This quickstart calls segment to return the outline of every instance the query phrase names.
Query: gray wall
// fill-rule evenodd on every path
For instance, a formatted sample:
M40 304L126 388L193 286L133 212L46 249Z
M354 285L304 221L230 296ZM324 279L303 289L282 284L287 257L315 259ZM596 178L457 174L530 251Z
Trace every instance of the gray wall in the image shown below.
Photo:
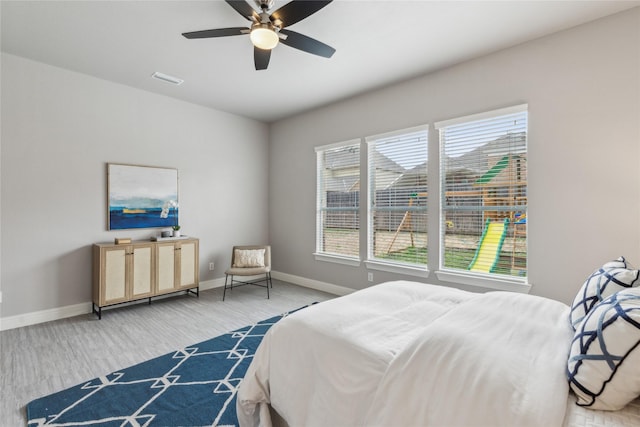
M357 289L368 286L367 269L315 261L315 155L313 147L523 103L529 103L529 280L533 286L531 293L570 302L588 274L604 262L623 254L640 266L640 176L639 172L640 122L640 8L632 10L411 80L275 123L270 129L270 221L271 243L275 249L274 269L290 274ZM437 168L438 135L432 130L430 137L430 171ZM416 278L374 271L375 281ZM434 243L438 237L437 219L434 213L429 229L429 241ZM437 197L431 197L429 207L433 214L438 208ZM430 251L430 264L437 265L437 253ZM439 283L433 272L426 282ZM430 181L431 192L437 188L437 181Z
M2 116L1 187L2 203L1 226L1 262L2 318L89 302L91 298L91 243L127 236L142 240L157 234L157 230L106 231L106 162L113 162L178 168L182 233L200 238L200 274L203 281L221 277L230 260L231 245L268 242L268 223L265 207L268 202L268 125L256 121L194 105L2 53ZM214 260L217 269L210 273L207 265Z

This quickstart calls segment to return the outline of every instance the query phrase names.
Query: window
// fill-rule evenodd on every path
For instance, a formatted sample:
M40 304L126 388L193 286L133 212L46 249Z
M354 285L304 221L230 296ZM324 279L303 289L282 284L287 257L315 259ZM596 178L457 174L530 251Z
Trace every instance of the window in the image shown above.
M316 258L325 256L341 258L348 264L350 259L359 264L359 204L360 170L360 141L356 140L316 148L317 162L317 185Z
M425 126L367 138L368 150L368 171L369 175L368 186L368 260L389 264L426 269L427 258L427 174L428 128Z
M500 275L505 278L525 278L527 272L527 106L524 105L436 123L436 129L440 131L441 235L440 263L442 270L477 274Z

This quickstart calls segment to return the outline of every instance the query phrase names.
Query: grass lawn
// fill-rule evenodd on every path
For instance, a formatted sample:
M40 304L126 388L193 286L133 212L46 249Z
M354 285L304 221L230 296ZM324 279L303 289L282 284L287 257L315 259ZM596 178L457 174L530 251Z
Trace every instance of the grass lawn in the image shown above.
M475 254L475 250L455 248L455 250L451 248L445 251L445 259L444 266L448 268L467 270ZM378 256L384 259L420 264L426 263L428 253L426 248L409 247L403 250ZM516 258L515 268L517 271L512 272L512 264L511 254L506 255L501 255L496 266L494 273L507 275L520 276L522 271L526 272L526 265L524 262L524 254L519 254L522 256Z
M427 263L428 255L426 233L415 233L411 235L406 232L397 234L393 232L376 232L376 254L377 258L423 265ZM461 235L447 236L448 242L445 251L444 267L454 269L467 270L474 256L479 237ZM359 256L359 231L351 229L334 229L325 229L325 250L330 253L346 254L355 256ZM521 276L526 274L526 252L516 251L513 269L512 267L511 249L514 245L513 240L507 239L494 273L512 276ZM521 244L524 240L518 240Z

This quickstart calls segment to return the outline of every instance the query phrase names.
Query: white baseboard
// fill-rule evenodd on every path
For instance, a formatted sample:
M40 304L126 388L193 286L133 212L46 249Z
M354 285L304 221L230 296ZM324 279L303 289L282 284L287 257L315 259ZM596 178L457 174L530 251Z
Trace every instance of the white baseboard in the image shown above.
M92 303L81 303L73 305L34 312L18 315L0 318L0 331L8 330L50 321L91 313L92 311Z
M204 281L200 281L199 283L200 291L212 289L224 286L225 280L224 278L220 278L216 279Z
M351 293L355 291L355 289L345 287L323 282L289 274L274 271L272 274L272 278L297 285L333 294L334 295L343 296Z
M8 330L66 318L81 315L92 313L92 303L88 302L64 307L50 309L7 317L0 318L0 331ZM224 286L224 278L200 282L200 291L211 289ZM144 299L137 301L133 301L129 303L119 304L118 307L142 303ZM154 300L174 296L176 294L168 294L154 297Z
M0 331L8 330L66 318L81 315L87 314L92 312L92 306L91 302L87 302L68 306L50 309L12 316L0 318ZM275 279L280 280L297 285L341 296L354 292L354 289L339 286L302 277L273 271L271 276ZM225 278L219 278L200 282L200 291L223 287L225 282Z
M272 271L272 278L300 286L309 288L329 293L340 296L346 295L355 291L354 289L340 286L303 277L275 271ZM224 285L225 281L224 277L203 282L200 282L200 290L206 290L225 286Z

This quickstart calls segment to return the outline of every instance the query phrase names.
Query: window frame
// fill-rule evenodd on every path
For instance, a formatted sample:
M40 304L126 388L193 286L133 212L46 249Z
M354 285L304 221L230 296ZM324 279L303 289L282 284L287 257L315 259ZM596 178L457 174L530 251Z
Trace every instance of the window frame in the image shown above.
M513 106L454 118L433 123L438 135L439 142L438 153L439 158L438 167L438 174L439 178L438 193L439 206L438 211L438 221L439 235L438 239L439 263L436 276L440 281L473 286L477 286L497 290L502 290L529 293L531 286L528 281L528 276L522 277L491 273L486 273L467 271L445 267L444 250L445 252L444 231L445 207L443 202L445 189L445 178L446 172L443 166L442 159L445 142L441 130L449 126L489 119L511 114L527 112L527 154L529 141L528 128L528 104L521 104ZM529 239L527 234L526 244L527 258L527 267L529 259ZM528 201L526 207L528 217Z
M374 231L372 201L375 197L375 184L373 181L373 169L376 165L372 162L373 148L377 140L423 131L426 137L425 148L428 163L429 139L430 124L424 124L417 126L396 130L379 134L368 136L364 138L364 144L366 147L366 159L367 187L365 205L366 203L366 240L367 256L364 262L367 269L420 277L425 278L429 276L428 257L424 265L420 264L389 260L382 260L374 256ZM428 208L426 203L423 210L428 216ZM426 175L428 181L428 166ZM427 225L429 220L427 216Z
M358 219L358 257L322 252L323 233L322 214L322 191L325 191L324 182L322 189L318 183L322 179L320 162L316 160L317 173L316 192L316 250L314 254L316 260L337 263L357 267L362 263L368 269L424 278L429 277L430 271L434 272L439 281L458 285L522 293L529 293L531 286L528 275L523 277L492 273L488 274L444 267L444 205L442 198L445 186L442 176L444 169L440 158L443 148L443 143L440 129L451 125L491 118L523 111L527 111L527 154L529 150L529 135L528 131L529 111L528 104L521 104L510 107L482 112L393 131L316 147L315 153L356 144L360 152L358 166L361 183L358 208L354 210ZM413 132L421 130L426 133L427 167L426 176L428 193L431 197L424 209L428 213L426 231L437 229L437 235L428 239L428 253L437 252L428 256L425 265L384 260L372 257L374 249L371 201L375 194L372 183L371 168L376 166L371 160L374 140ZM527 270L529 265L529 234L526 240ZM435 141L431 141L435 135L433 130L437 131L438 148L433 147ZM525 206L527 217L529 205L528 200Z
M324 237L323 218L323 212L327 212L331 209L323 205L323 194L326 190L325 181L322 175L323 167L322 156L326 151L354 146L359 150L358 163L358 179L361 179L362 163L362 140L359 138L326 145L318 146L314 148L316 155L316 222L315 245L315 251L313 254L316 260L320 261L329 262L352 266L360 266L361 262L361 247L360 243L361 217L361 211L360 202L354 210L358 218L359 224L357 229L358 235L358 256L353 256L328 252L324 252L323 241Z

